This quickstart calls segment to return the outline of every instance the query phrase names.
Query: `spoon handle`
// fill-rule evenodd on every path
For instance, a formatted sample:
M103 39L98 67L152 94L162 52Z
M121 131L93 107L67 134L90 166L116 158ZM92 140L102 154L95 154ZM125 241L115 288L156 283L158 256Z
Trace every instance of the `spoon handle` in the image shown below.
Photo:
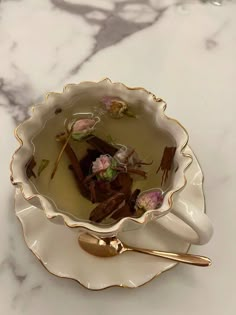
M176 253L166 252L154 250L143 249L139 248L129 247L128 251L129 250L135 251L137 252L151 255L160 257L179 262L203 267L211 265L211 260L208 258L204 256L194 255L190 254L186 254Z

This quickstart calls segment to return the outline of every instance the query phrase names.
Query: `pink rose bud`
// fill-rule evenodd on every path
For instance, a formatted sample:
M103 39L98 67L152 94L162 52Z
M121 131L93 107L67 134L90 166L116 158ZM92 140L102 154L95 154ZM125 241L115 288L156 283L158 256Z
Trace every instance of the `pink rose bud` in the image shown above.
M92 167L92 171L95 173L104 171L109 168L111 164L111 160L110 160L109 156L105 155L102 155L94 161Z
M121 99L117 97L108 96L104 96L102 99L103 104L105 105L107 110L109 110L111 106L113 101L120 101Z
M92 126L93 128L96 122L96 120L92 119L80 119L78 120L77 120L73 126L73 132L85 132L92 128Z
M161 205L163 201L163 196L161 191L159 190L155 190L157 191L150 191L145 193L145 192L140 195L137 200L137 206L142 209L149 210L156 209L161 206Z

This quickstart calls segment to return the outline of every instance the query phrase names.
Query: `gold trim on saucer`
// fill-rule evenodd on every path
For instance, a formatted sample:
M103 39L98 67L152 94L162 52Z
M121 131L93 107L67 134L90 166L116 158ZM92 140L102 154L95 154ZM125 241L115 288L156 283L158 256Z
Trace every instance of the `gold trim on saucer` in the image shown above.
M156 278L157 278L162 274L177 266L179 264L177 263L161 272L158 273L152 278L146 282L140 285L134 287L130 287L125 285L114 285L108 286L104 288L98 289L92 289L87 287L78 280L70 277L64 277L50 271L44 264L42 258L31 249L28 245L26 240L26 236L24 230L23 223L19 216L16 214L17 217L21 225L23 233L23 237L27 247L37 258L40 262L44 269L54 276L75 281L81 285L84 288L91 291L102 291L113 287L117 287L131 289L135 289L143 286L149 283ZM204 200L204 213L206 213L206 200L203 186L204 184L204 175L200 164L196 156L194 155L198 165L201 170L202 177L201 184L201 189ZM188 253L190 249L191 245L190 243L185 253ZM14 206L16 209L16 195L15 193L14 202ZM193 152L192 148L191 151Z
M36 256L39 261L46 271L50 273L51 275L64 279L72 280L76 282L80 285L85 289L92 291L102 291L111 288L116 287L128 289L134 289L139 288L149 283L156 278L162 274L177 266L180 263L174 263L176 264L162 271L157 274L152 278L146 282L140 285L132 287L124 285L117 285L119 284L112 285L102 288L98 289L94 289L90 288L83 284L78 280L70 277L64 276L59 275L49 270L43 262L42 258L36 253L28 246L24 232L23 225L21 219L16 215L21 224L22 229L23 231L23 235L24 241L29 250ZM190 244L186 252L187 254L191 246L191 244Z
M28 245L26 240L26 236L24 232L23 223L19 216L17 214L16 216L20 223L22 228L23 234L23 238L25 243L28 248L37 258L46 271L53 275L54 276L64 279L72 280L76 282L84 288L91 291L102 291L111 288L116 287L128 289L135 289L143 286L149 283L156 278L162 274L177 266L179 263L176 262L174 265L162 271L157 274L152 278L146 282L140 285L133 287L128 286L124 285L112 285L102 288L98 289L94 289L90 288L83 284L78 280L73 278L59 275L55 273L48 269L46 265L44 263L41 257L31 249ZM190 244L187 249L186 253L188 253L191 246L191 244ZM14 198L14 207L16 203L15 197Z

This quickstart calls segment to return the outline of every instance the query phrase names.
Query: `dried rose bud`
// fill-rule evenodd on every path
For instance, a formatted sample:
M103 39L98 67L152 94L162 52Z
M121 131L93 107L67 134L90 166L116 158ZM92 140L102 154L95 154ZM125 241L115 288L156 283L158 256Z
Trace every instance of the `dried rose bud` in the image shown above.
M151 191L142 193L137 199L136 204L137 207L143 209L147 211L148 210L156 209L160 207L163 201L163 195L161 191L159 190L155 190L157 191Z
M100 172L105 170L109 167L110 167L111 164L110 157L106 155L102 155L94 161L92 167L93 172L95 173Z
M93 119L78 119L73 125L72 138L75 140L80 140L85 136L91 133L94 129L95 125L97 122L97 120Z
M124 113L127 111L128 107L126 103L122 100L120 98L116 97L115 97L106 96L102 98L102 103L105 105L106 109L113 118L119 118L123 117Z
M92 164L92 171L97 174L98 179L106 180L110 181L111 180L116 176L117 172L117 171L112 168L116 166L116 161L112 158L107 155L101 155L100 157L95 160Z

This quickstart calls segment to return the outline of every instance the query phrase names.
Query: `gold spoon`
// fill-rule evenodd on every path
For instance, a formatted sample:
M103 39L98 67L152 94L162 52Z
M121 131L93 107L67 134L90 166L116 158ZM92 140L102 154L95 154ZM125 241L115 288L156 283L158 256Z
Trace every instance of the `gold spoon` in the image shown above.
M115 237L100 238L94 235L86 233L82 233L79 237L79 244L84 250L90 254L101 257L110 257L118 255L123 253L127 251L133 251L137 252L156 256L183 263L199 266L203 266L202 267L211 265L211 260L207 257L189 254L185 254L168 252L153 250L145 249L129 246L124 243L119 239Z

